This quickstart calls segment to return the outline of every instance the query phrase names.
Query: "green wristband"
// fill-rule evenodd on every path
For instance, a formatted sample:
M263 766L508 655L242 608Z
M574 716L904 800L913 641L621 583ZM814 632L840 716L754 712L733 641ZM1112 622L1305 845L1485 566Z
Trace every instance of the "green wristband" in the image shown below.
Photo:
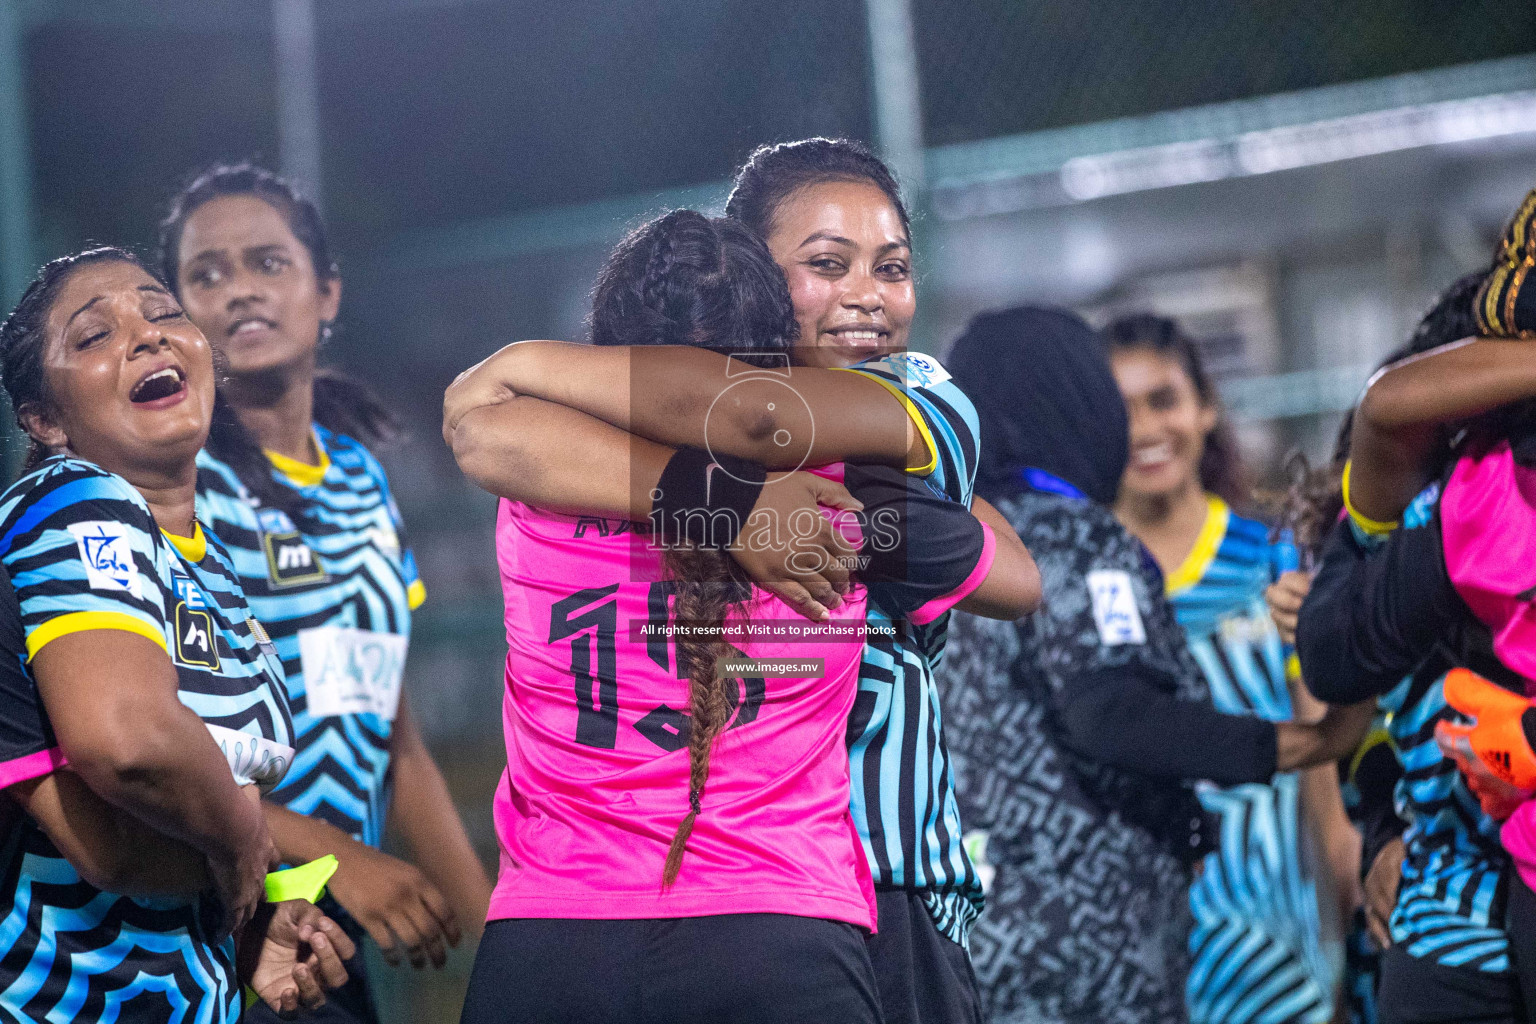
M326 884L339 867L337 859L334 855L326 855L320 858L300 866L267 874L265 881L265 897L267 902L280 902L299 898L313 904L324 895Z

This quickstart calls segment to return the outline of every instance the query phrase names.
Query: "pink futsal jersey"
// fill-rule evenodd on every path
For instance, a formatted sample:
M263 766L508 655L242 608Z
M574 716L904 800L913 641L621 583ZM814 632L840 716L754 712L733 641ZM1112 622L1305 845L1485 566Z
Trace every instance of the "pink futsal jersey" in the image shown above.
M675 830L688 811L689 763L686 741L688 690L673 644L660 633L671 623L671 591L648 537L624 521L549 513L503 499L497 516L496 549L504 591L508 645L504 721L508 766L494 802L501 865L488 917L616 919L686 917L735 913L778 913L837 920L874 928L873 891L850 816L846 726L857 685L866 610L862 589L836 609L828 629L815 626L760 589L745 618L773 636L729 639L748 658L822 659L824 669L813 677L734 680L731 724L714 742L709 778L675 885L662 891L663 862ZM808 635L785 637L782 623Z
M1536 615L1531 602L1530 567L1536 558L1536 471L1516 463L1510 443L1504 440L1486 451L1474 451L1459 460L1447 482L1440 508L1443 546L1448 576L1468 607L1490 630L1495 654L1504 665L1526 678L1525 697L1536 697ZM1525 883L1536 889L1536 801L1522 803L1501 828L1501 840Z

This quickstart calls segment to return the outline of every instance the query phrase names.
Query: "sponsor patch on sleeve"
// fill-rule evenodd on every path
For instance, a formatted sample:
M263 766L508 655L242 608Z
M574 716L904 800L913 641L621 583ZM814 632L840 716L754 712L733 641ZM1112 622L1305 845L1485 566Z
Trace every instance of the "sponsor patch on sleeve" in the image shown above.
M926 388L951 379L951 375L935 358L921 353L911 352L891 354L884 361L894 373L901 375L909 388Z
M1102 643L1107 646L1146 643L1146 636L1142 620L1138 609L1130 575L1123 570L1094 570L1086 575L1091 598L1093 616Z
M88 521L69 524L68 529L75 539L80 559L86 568L88 585L94 590L127 592L136 598L142 598L142 581L134 561L129 529L125 523L110 521Z

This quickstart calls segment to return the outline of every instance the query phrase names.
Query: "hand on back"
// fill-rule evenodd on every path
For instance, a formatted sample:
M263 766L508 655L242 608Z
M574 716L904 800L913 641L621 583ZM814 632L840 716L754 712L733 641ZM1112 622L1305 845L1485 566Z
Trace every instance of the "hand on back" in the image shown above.
M730 553L757 586L772 593L812 621L825 621L851 587L849 568L856 550L835 524L821 511L823 506L841 511L843 520L864 507L839 483L805 472L771 473Z
M336 923L311 904L301 900L264 904L242 935L240 945L240 975L247 985L277 1013L286 1014L302 1009L313 1010L325 1003L325 991L340 988L349 979L344 964L356 954L355 944Z

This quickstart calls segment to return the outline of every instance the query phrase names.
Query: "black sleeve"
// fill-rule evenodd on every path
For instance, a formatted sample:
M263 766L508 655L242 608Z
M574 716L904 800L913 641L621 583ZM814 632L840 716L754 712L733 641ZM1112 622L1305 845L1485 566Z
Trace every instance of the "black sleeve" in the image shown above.
M1058 507L1054 515L1036 517L1029 532L1019 532L1040 568L1045 599L1023 627L1031 634L1063 743L1090 760L1144 775L1182 781L1209 780L1229 783L1268 781L1275 771L1277 742L1275 725L1255 717L1220 714L1211 703L1203 679L1144 547L1104 510L1083 504Z
M1306 685L1317 699L1334 704L1352 704L1384 694L1418 666L1440 640L1449 636L1463 620L1463 606L1450 581L1443 554L1439 518L1435 514L1425 526L1396 529L1379 549L1368 553L1356 539L1348 521L1338 523L1325 546L1322 564L1301 610L1296 647Z
M1277 735L1274 724L1257 717L1224 715L1211 706L1183 700L1145 678L1145 670L1133 664L1084 674L1057 698L1057 713L1066 733L1064 740L1078 752L1097 761L1150 775L1185 780L1208 780L1224 785L1267 781L1276 773Z
M0 571L0 788L47 773L58 765L57 745L35 684L25 669L26 654L20 608L7 572Z
M972 578L986 550L983 526L965 506L934 493L923 480L893 467L846 464L844 485L863 505L864 538L859 577L869 591L870 599L892 618L905 618L932 606L952 604L964 596L964 588L980 582Z
M1360 800L1351 815L1362 835L1361 875L1367 874L1383 847L1406 832L1407 824L1396 813L1394 795L1396 783L1403 776L1403 769L1390 743L1382 741L1374 744L1358 757L1351 779Z

